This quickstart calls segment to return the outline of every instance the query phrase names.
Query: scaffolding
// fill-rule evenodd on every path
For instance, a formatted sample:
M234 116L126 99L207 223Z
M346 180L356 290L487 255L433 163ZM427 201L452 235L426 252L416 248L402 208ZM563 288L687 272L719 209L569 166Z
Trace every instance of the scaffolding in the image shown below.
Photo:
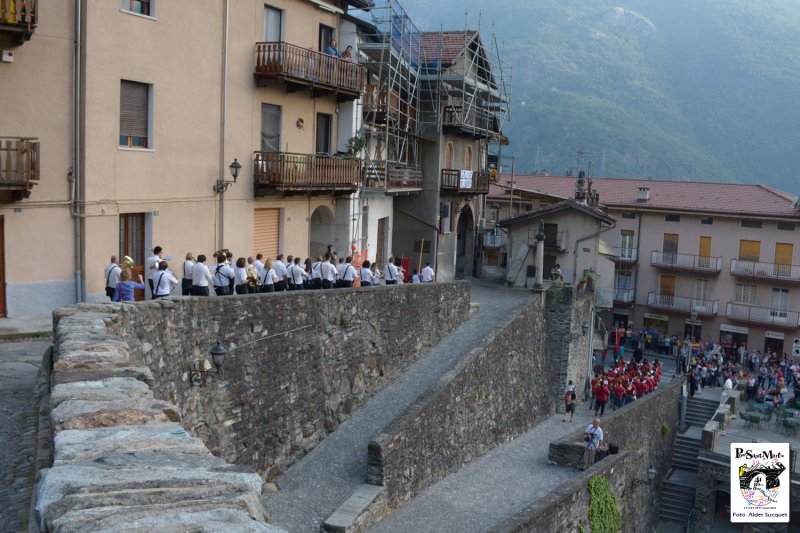
M380 189L386 192L412 192L422 188L422 174L419 157L419 124L418 116L420 92L419 75L421 60L420 32L397 0L385 0L385 4L370 8L373 31L363 34L360 46L361 62L369 72L363 99L363 115L362 130L365 143L365 187L369 189Z

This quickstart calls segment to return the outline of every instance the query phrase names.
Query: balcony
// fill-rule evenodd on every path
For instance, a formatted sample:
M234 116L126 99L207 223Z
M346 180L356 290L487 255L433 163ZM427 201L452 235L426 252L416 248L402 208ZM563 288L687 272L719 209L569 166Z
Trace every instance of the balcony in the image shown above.
M730 273L734 276L755 279L762 279L777 282L781 282L800 283L800 266L794 265L786 265L737 259L732 259L730 265Z
M348 194L357 190L360 180L361 161L357 159L334 158L330 156L301 154L278 152L254 152L254 193L256 197L280 194L284 195L303 194Z
M417 192L422 189L423 176L420 168L407 166L403 164L384 161L372 161L364 165L364 183L366 188L382 190L388 194Z
M613 300L614 304L628 305L634 303L634 289L615 289L614 296Z
M727 318L731 320L761 325L767 325L772 327L794 329L800 327L800 312L759 307L731 302L727 304Z
M501 248L503 243L502 240L502 235L484 234L483 237L483 248L487 250L497 250Z
M363 119L365 123L379 125L390 125L413 133L416 128L417 112L415 107L409 104L397 92L384 89L378 92L376 85L367 84L364 88Z
M462 136L466 136L475 138L490 137L500 134L500 122L498 117L494 114L486 110L476 106L467 104L468 105L448 105L444 107L442 118L442 126L445 131L454 132Z
M713 275L721 273L722 263L721 257L710 257L659 251L651 251L651 257L650 264L655 267L670 270L704 273Z
M566 251L565 234L565 230L550 232L549 233L546 229L545 233L545 237L543 245L546 250Z
M622 248L618 247L613 249L616 255L612 258L615 263L620 264L632 264L637 262L638 258L638 248Z
M39 140L35 138L18 138L0 137L0 189L3 199L9 198L13 201L18 201L29 197L33 186L39 182L40 168Z
M718 313L718 300L709 300L649 292L647 305L652 308L664 310L670 312L688 314L695 313L699 316L712 317Z
M259 87L266 86L270 80L279 80L285 83L288 92L304 89L310 89L314 97L336 93L339 101L351 101L358 98L366 82L366 69L361 65L343 60L323 53L282 42L262 42L256 44L256 65L254 76Z
M441 189L444 191L454 191L460 194L487 194L489 186L489 173L486 171L478 171L447 169L442 169L441 174Z
M0 0L0 34L9 34L12 38L12 44L16 46L22 45L25 41L29 41L37 24L37 4L36 0Z

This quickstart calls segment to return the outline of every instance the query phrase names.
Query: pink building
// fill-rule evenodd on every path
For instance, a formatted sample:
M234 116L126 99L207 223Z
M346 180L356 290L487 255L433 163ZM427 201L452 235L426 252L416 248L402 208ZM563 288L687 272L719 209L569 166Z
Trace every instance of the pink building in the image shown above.
M795 338L800 337L800 222L800 210L793 195L762 185L746 184L593 178L590 187L598 192L600 203L617 222L602 238L615 249L614 307L606 318L608 325L633 323L633 329L650 328L664 334L688 335L732 345L746 344L750 349L790 352ZM574 197L576 178L551 176L515 176L515 188L567 198ZM489 193L488 203L500 201L503 195ZM497 184L506 186L507 177L502 175Z

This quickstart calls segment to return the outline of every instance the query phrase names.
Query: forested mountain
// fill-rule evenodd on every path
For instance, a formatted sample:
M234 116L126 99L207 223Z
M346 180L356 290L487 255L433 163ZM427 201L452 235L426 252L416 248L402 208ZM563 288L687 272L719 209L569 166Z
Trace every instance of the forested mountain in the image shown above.
M504 153L517 155L517 170L524 172L546 169L553 174L586 167L591 160L591 175L760 182L800 195L800 2L781 0L628 0L623 3L600 0L404 0L404 4L416 23L425 30L457 29L480 26L486 41L494 30L505 57L514 66L512 120L505 130L513 142ZM586 154L579 164L575 155L581 147Z

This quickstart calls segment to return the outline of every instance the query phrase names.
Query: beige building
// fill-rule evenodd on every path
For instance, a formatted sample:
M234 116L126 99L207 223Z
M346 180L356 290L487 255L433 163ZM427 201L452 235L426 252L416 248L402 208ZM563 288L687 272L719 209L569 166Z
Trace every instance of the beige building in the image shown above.
M591 180L591 187L599 196L599 203L618 223L602 236L614 249L616 262L614 306L606 318L608 325L631 322L635 329L646 328L665 334L699 337L729 346L743 343L752 349L790 352L794 339L800 337L800 210L795 196L763 185L596 178ZM575 177L516 176L516 188L565 198L575 194ZM490 198L489 203L500 203L499 198Z

